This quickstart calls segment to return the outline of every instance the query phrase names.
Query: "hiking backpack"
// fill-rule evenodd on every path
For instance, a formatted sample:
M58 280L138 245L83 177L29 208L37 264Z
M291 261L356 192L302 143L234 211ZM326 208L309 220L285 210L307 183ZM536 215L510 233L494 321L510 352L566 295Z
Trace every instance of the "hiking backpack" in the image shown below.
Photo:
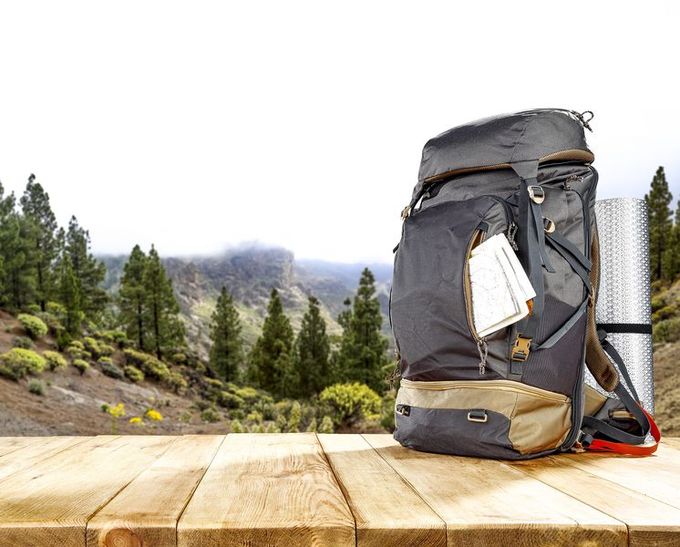
M556 109L539 109L484 119L452 129L428 141L424 147L418 181L408 206L402 212L402 238L396 249L390 304L390 319L397 348L401 381L395 402L395 439L406 447L431 452L506 459L524 459L572 449L584 448L646 455L654 451L660 435L650 416L642 409L621 359L594 321L599 274L598 240L594 212L598 174L591 165L594 158L584 138L593 114ZM505 233L536 293L526 318L482 338L474 328L468 262L472 249L487 238ZM601 387L616 396L606 397L583 383L586 364ZM650 432L656 442L644 444Z

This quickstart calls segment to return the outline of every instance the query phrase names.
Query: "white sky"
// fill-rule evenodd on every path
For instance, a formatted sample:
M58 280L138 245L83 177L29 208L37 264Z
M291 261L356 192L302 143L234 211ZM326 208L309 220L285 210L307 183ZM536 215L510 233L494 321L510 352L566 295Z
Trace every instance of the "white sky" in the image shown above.
M389 259L400 230L399 214L415 183L422 146L429 137L465 121L509 111L548 106L595 111L594 134L589 135L600 175L600 197L643 196L657 166L663 163L674 195L680 198L680 11L678 2L465 2L281 2L134 1L88 2L4 2L0 8L0 179L7 188L20 192L32 171L50 193L59 220L65 223L72 212L91 233L96 252L128 252L133 245L155 243L163 255L209 253L246 240L283 245L301 257L350 262Z

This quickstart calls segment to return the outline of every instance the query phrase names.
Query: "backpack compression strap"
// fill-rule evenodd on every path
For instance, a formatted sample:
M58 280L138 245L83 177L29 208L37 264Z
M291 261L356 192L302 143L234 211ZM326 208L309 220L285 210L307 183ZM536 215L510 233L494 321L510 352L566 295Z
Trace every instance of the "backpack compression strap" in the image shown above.
M641 434L637 435L622 430L594 416L585 416L582 424L585 435L580 441L587 450L602 451L641 456L653 454L656 450L661 437L659 430L650 414L643 409L623 360L612 344L606 340L606 330L597 328L594 305L599 287L599 240L597 230L593 229L591 254L592 268L590 273L592 285L592 300L588 310L586 341L586 363L593 376L602 388L617 395L621 403L638 424ZM618 373L612 362L614 360L632 394L628 390L620 381ZM648 434L655 440L654 444L643 445ZM607 438L594 438L593 435L599 434Z

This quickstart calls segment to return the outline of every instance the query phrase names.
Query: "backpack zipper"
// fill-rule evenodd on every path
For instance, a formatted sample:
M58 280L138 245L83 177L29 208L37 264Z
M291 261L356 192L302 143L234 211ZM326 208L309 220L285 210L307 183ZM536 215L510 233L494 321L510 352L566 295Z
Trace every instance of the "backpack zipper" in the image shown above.
M488 389L496 391L509 391L515 393L522 393L554 402L565 403L569 401L569 397L565 395L548 391L546 390L518 382L504 379L484 381L448 381L444 380L438 381L415 381L406 379L402 379L400 383L401 387L416 389L435 391L445 391L451 389Z
M470 332L477 345L477 348L480 356L479 369L479 374L484 375L486 371L486 367L488 352L488 346L485 338L480 337L475 329L472 308L471 285L469 274L469 261L472 249L477 245L481 244L486 239L486 232L480 228L476 228L471 237L467 247L465 256L463 277L464 283L464 295L466 316Z

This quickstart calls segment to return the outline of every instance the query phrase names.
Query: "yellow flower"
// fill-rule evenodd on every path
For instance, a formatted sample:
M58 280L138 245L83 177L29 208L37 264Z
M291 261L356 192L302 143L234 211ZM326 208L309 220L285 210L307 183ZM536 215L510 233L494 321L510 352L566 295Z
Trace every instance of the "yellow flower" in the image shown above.
M148 409L145 414L146 417L153 421L162 421L163 417L160 412L157 411L153 409Z
M118 403L116 406L107 408L107 411L111 416L115 418L119 418L125 416L125 407L123 403Z
M130 417L129 423L132 424L140 425L144 425L144 423L142 417L136 416L131 418Z

